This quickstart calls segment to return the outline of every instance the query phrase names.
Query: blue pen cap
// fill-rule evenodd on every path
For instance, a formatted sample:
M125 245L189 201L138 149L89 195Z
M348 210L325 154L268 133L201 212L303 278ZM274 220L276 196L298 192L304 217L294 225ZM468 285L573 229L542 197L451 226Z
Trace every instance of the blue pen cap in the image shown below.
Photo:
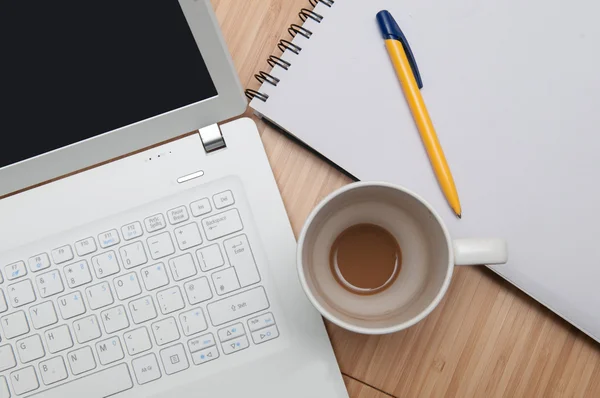
M402 42L405 37L403 33L393 17L387 10L382 10L376 14L376 18L380 28L382 35L384 39L392 39L397 40Z
M388 10L382 10L375 15L384 40L392 39L400 42L401 43L406 54L419 89L423 88L423 85L416 61L406 37Z

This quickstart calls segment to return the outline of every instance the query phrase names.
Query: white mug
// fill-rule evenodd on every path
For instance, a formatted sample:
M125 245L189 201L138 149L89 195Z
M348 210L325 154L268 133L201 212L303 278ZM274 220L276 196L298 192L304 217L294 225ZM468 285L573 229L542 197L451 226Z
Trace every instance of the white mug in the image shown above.
M506 242L501 239L462 239L452 240L442 219L429 203L413 192L400 186L382 182L358 182L343 187L325 198L310 214L301 232L298 243L297 264L301 284L310 301L325 318L343 328L362 334L384 334L396 332L412 326L427 316L437 306L448 289L455 265L503 264L507 262L508 252ZM351 226L362 223L376 224L386 229L395 237L402 251L402 264L400 273L394 283L385 290L372 295L358 295L347 290L338 284L330 269L329 255L332 244L338 235Z

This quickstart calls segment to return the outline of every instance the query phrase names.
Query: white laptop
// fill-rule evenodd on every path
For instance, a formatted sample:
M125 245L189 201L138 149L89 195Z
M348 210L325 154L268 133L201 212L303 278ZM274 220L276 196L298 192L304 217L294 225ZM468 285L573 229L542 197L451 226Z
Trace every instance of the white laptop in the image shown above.
M303 294L295 270L295 240L254 122L242 118L217 127L216 123L242 113L247 105L209 3L204 0L181 0L177 2L52 2L4 2L0 11L0 47L2 51L0 198L0 398L28 396L43 397L348 397L322 321ZM200 132L140 151L199 128Z

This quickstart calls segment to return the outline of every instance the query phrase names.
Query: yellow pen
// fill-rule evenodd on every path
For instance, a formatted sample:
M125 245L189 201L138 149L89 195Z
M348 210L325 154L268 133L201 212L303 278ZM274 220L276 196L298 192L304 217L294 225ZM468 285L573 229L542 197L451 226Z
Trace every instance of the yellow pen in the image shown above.
M384 10L377 13L377 20L384 39L386 47L399 79L412 114L419 131L435 174L448 203L457 216L461 218L462 212L455 184L432 122L420 92L422 81L413 55L407 40L403 33L392 16L388 11Z

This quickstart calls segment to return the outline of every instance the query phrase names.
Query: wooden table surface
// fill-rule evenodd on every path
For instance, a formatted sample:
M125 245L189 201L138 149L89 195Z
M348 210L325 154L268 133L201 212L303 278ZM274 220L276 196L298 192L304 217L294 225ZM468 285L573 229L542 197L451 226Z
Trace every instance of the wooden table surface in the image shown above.
M406 331L381 337L357 335L327 323L328 331L351 397L369 398L402 397L600 397L600 345L485 268L457 268L447 295L435 311L425 320ZM301 23L297 13L302 7L312 8L307 0L212 0L228 46L244 88L258 88L259 84L252 76L260 70L270 70L265 60L270 54L281 55L276 45L281 38L290 39L286 29L290 23ZM351 180L256 117L249 112L257 124L295 233L299 232L307 215L323 197Z

